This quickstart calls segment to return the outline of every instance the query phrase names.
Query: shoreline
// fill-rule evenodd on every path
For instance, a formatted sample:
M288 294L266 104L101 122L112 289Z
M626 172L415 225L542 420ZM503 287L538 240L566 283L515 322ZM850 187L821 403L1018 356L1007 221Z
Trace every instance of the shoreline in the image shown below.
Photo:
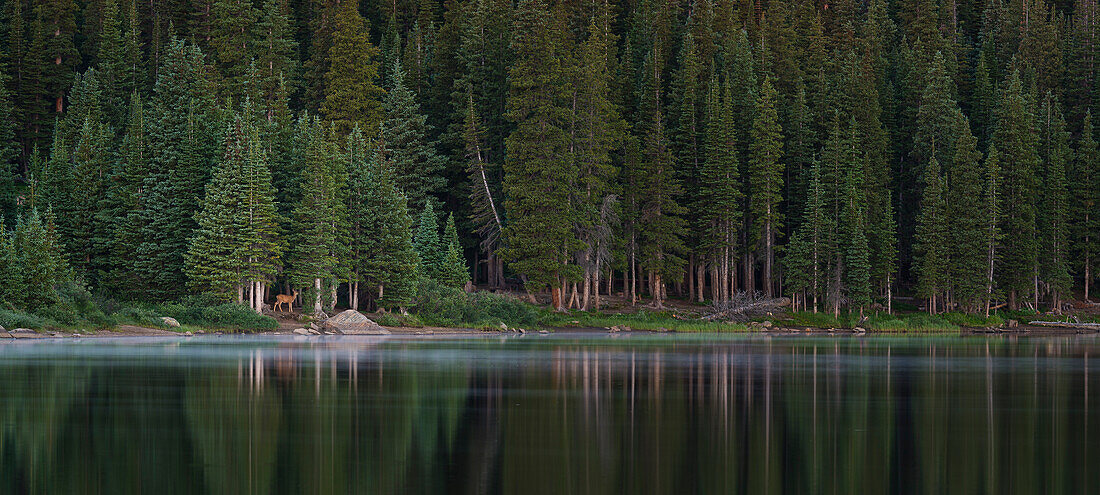
M1004 336L1045 337L1084 335L1100 335L1100 331L1087 329L1022 326L1010 329L1002 328L962 328L958 331L932 332L900 332L874 331L856 332L851 329L795 328L778 327L765 330L746 330L711 332L689 332L642 330L614 331L604 328L580 327L558 327L548 330L534 330L523 332L490 331L464 328L432 327L383 327L389 334L345 334L329 333L302 335L283 329L260 332L238 332L213 329L181 332L159 328L123 325L110 330L65 331L32 331L28 332L0 331L0 341L25 340L55 340L79 338L142 338L155 339L224 336L317 338L324 337L390 337L477 336L508 336L568 334L593 334L616 335L647 334L711 335L755 335L781 337L808 336L847 336L856 337L879 336L909 337L950 336L995 337Z

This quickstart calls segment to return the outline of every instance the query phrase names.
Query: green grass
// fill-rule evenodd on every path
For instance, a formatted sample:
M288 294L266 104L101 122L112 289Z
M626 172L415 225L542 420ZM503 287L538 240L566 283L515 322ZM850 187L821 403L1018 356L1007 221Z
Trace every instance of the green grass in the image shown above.
M246 306L220 302L204 296L189 297L177 302L156 304L120 301L104 296L94 296L78 284L67 284L58 288L58 298L53 304L30 311L23 311L12 308L0 308L0 326L7 328L28 328L39 330L83 331L92 330L107 330L122 325L130 325L180 331L203 329L207 331L219 330L237 332L272 330L278 328L278 322L273 318L258 314ZM173 317L185 328L170 328L161 321L161 317Z
M924 312L890 314L884 313L867 314L867 321L860 325L868 331L891 333L936 333L957 332L962 327L990 327L1002 325L1006 320L1003 316L995 314L986 319L983 315L977 315L953 312L937 315L930 315ZM786 324L794 327L831 328L854 328L859 322L859 313L842 312L837 318L830 313L797 312L790 314Z
M696 318L680 318L674 317L674 313L666 311L640 311L635 313L621 314L589 313L578 311L554 314L545 321L548 326L559 327L592 328L608 328L614 326L627 326L634 330L653 331L697 332L741 332L751 330L747 325L732 323L708 321Z

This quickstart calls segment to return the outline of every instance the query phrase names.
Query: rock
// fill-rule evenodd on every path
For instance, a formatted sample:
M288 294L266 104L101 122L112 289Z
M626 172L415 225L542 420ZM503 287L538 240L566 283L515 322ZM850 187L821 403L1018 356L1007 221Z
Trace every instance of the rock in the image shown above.
M631 327L624 325L617 325L610 327L609 331L613 333L622 332L628 332L632 331Z
M362 335L387 335L391 333L356 310L346 310L325 320L321 325L323 329L339 334Z
M765 328L771 328L773 327L773 323L770 321L764 321L761 325Z
M500 323L501 331L506 332L509 330L506 324L502 322Z
M1 324L0 327L0 331L6 331L6 330Z
M204 330L200 329L196 331L195 334L202 335L206 333Z
M75 333L71 336L74 338L78 338L82 337L82 335L78 333Z
M547 330L539 330L539 333L542 334L548 334L551 333Z
M852 330L856 333L866 333L866 329L865 329L861 327L856 327Z
M176 328L180 327L180 323L172 317L161 317L160 320L167 326Z
M11 329L9 333L16 334L31 334L35 333L35 331L31 329L25 328L16 328L12 330Z
M309 332L312 335L321 335L321 332L317 330L314 329L310 329ZM328 333L327 331L326 333Z
M320 327L315 322L311 322L309 326L309 329L312 330L316 330Z
M1011 319L1007 321L1007 325L1005 325L1009 328L1015 328L1019 326L1019 322L1017 320Z
M518 332L522 334L526 334L527 333L525 329L519 327Z
M298 328L293 330L294 334L307 336L310 335L310 331L304 328Z
M190 336L189 337L194 335L192 331L187 331L182 335L186 336Z

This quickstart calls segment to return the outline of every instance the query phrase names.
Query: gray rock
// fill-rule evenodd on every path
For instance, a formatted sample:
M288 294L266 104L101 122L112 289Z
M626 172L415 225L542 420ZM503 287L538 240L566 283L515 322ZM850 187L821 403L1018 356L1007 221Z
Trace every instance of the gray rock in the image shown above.
M761 325L765 328L771 328L773 327L773 323L770 321L764 321Z
M26 328L16 328L14 329L9 331L10 333L15 334L32 334L36 333L34 330Z
M6 330L1 324L0 327L0 331L6 331Z
M162 323L170 327L176 328L180 327L180 323L173 318L169 317L161 317L160 319Z
M293 330L293 333L299 335L303 335L307 336L310 335L310 331L304 328L298 328Z
M312 335L321 335L321 332L315 329L310 329L309 332Z
M192 336L194 335L192 331L187 331L182 335L187 336Z
M391 333L356 310L346 310L325 320L321 325L322 329L340 334L359 335L387 335Z

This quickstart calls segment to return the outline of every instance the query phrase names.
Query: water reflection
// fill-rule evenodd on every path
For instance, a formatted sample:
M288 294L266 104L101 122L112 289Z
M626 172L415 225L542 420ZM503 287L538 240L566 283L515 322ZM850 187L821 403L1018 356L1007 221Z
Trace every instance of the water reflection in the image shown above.
M1095 339L970 339L693 337L687 336L555 336L527 338L246 340L224 337L165 342L123 340L0 344L0 493L510 493L536 494L583 493L1085 493L1100 485L1100 470L1090 469L1100 443L1088 385L1097 371Z

